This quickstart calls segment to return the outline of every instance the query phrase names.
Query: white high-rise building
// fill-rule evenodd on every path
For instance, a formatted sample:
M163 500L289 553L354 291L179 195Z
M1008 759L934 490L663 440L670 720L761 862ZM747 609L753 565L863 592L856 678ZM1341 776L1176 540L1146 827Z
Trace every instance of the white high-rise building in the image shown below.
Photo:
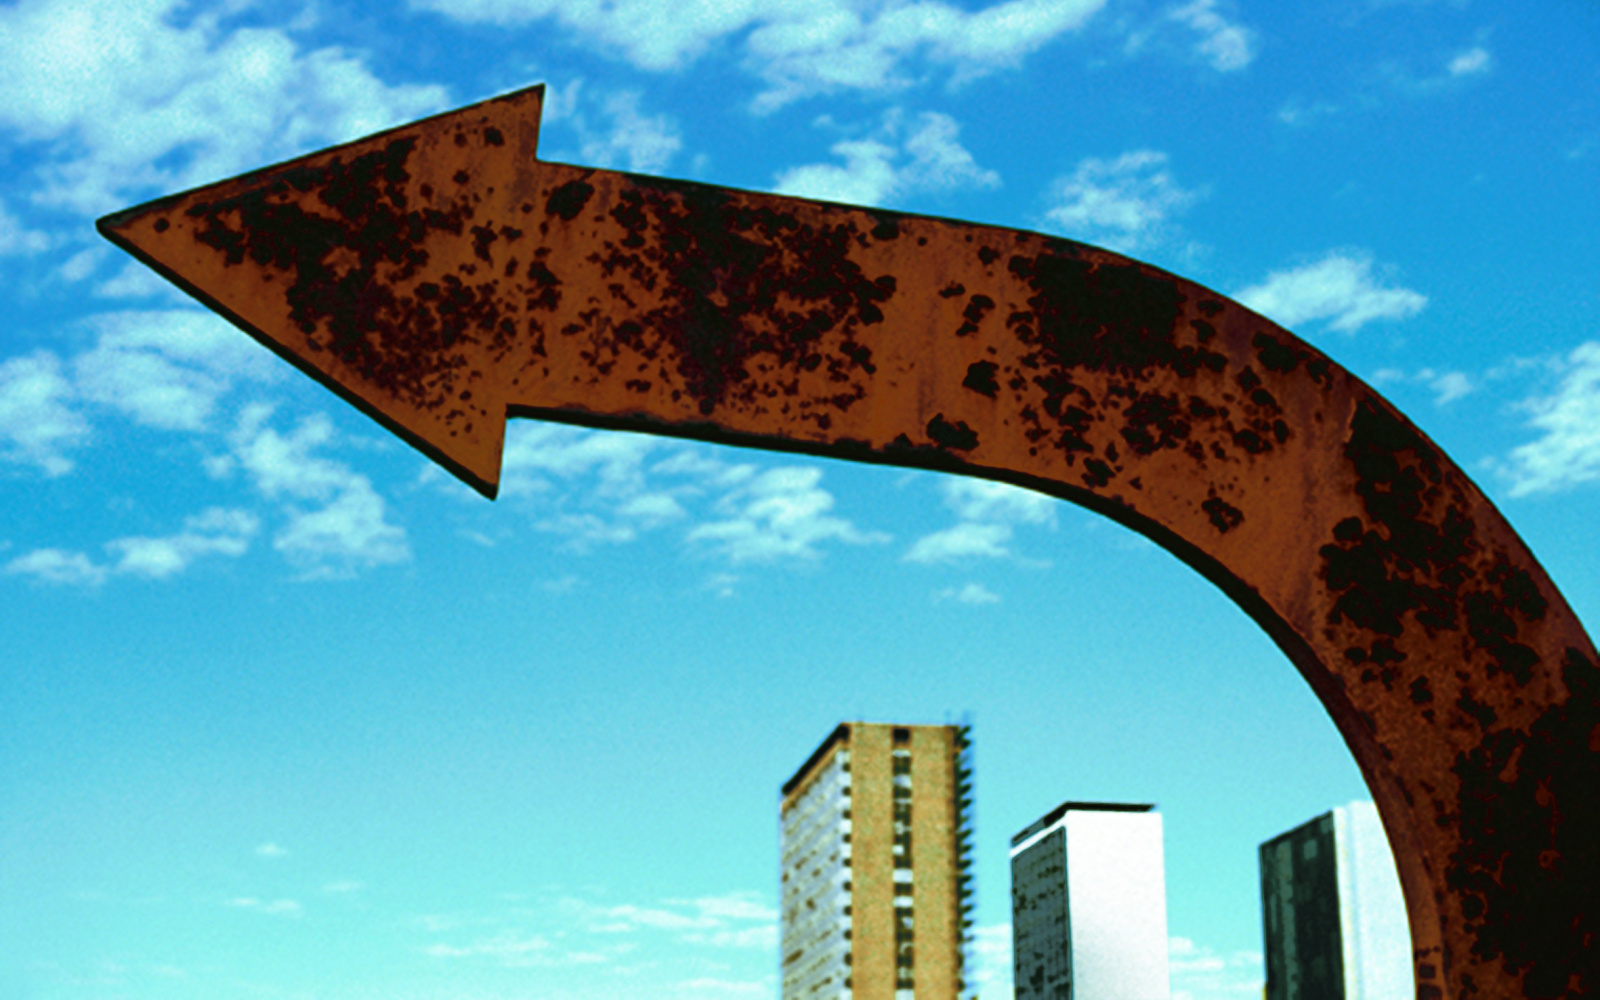
M1162 819L1149 805L1067 802L1050 812L1012 839L1014 994L1016 1000L1170 1000Z
M1409 1000L1415 992L1409 924L1394 859L1374 803L1358 801L1333 810L1260 845L1260 861L1268 1000Z

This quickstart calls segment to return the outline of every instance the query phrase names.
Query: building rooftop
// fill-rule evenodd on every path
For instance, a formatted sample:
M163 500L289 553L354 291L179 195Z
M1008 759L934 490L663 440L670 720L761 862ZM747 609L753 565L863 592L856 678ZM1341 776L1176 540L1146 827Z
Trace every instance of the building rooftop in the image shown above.
M1155 804L1141 804L1069 801L1063 803L1017 834L1011 840L1011 846L1015 847L1026 839L1056 823L1069 811L1145 812L1153 810Z

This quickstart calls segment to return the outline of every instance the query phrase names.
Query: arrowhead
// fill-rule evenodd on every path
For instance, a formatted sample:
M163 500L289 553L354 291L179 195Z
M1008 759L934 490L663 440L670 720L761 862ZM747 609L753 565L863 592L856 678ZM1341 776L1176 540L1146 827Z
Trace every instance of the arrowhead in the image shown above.
M508 393L493 364L516 333L519 308L501 292L485 246L507 232L536 190L536 155L543 85L212 185L138 206L98 220L101 233L380 422L491 499L498 488Z

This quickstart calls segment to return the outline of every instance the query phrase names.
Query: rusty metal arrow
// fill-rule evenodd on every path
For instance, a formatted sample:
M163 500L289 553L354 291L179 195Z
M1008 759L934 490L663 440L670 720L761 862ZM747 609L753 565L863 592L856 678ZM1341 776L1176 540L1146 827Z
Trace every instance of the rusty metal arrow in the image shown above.
M508 414L954 471L1011 482L1087 506L1150 536L1222 588L1273 637L1318 693L1362 768L1391 836L1410 912L1419 996L1551 996L1600 990L1600 793L1600 673L1594 644L1522 541L1472 482L1387 401L1308 344L1223 296L1132 259L1037 234L541 162L535 158L543 88L531 89L101 219L100 231L492 497Z

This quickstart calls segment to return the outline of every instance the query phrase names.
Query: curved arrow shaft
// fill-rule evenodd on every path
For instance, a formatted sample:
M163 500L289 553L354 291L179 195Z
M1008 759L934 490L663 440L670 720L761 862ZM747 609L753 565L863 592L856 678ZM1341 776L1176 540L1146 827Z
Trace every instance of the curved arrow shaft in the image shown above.
M1154 538L1222 587L1277 640L1321 697L1361 765L1391 834L1410 910L1421 994L1475 987L1498 996L1578 967L1597 924L1562 881L1563 864L1591 871L1600 848L1600 817L1572 806L1599 775L1600 675L1594 644L1511 527L1459 469L1386 401L1312 347L1227 298L1126 257L1042 235L537 162L538 91L528 91L101 221L105 232L492 496L507 413L811 451L848 458L953 470L1017 483L1092 507ZM1518 802L1514 816L1482 803Z

